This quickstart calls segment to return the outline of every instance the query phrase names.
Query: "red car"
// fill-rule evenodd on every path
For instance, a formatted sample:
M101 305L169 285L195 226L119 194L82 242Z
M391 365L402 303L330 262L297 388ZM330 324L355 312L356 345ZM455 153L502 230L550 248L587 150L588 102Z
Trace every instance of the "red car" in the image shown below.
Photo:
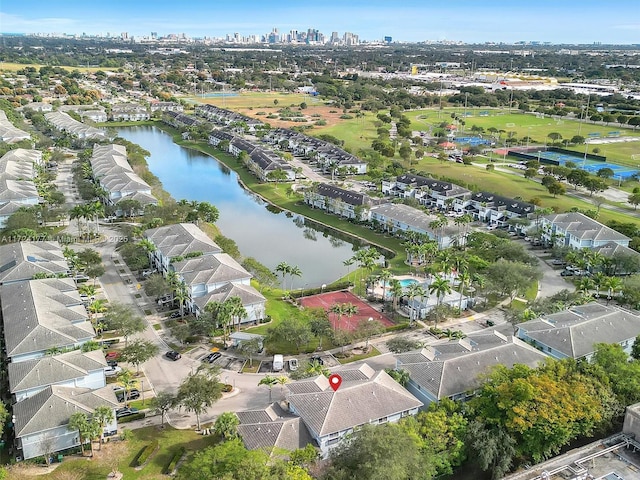
M106 360L115 360L119 358L120 354L119 352L115 351L110 351L112 352L107 352L105 356Z

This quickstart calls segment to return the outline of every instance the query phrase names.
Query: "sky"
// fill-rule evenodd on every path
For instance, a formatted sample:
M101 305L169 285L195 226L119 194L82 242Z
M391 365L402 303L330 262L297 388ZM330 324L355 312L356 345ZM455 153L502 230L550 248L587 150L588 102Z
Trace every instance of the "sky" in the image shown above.
M293 29L301 32L313 27L328 36L335 30L341 35L346 31L358 34L362 40L379 40L388 35L399 41L451 40L469 43L533 41L584 44L599 42L606 44L640 44L640 8L637 0L464 0L324 0L318 2L283 0L115 0L0 0L0 33L17 33L118 34L125 32L137 36L149 36L152 31L162 36L172 33L184 33L192 37L220 37L237 32L242 35L267 34L274 28L286 33Z

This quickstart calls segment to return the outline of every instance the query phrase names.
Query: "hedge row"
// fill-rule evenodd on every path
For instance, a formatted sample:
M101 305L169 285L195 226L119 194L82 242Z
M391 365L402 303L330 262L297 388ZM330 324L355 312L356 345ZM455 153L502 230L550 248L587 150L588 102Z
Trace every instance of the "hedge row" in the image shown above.
M167 475L171 474L176 467L177 464L182 457L186 451L185 447L183 446L182 446L175 452L168 465L166 465L162 472L163 474Z
M406 323L402 323L395 325L387 327L385 329L386 332L390 332L407 329L409 328L409 324L405 322Z
M153 453L157 450L158 446L158 441L154 439L154 441L146 445L142 450L139 455L135 458L133 463L135 467L140 467L144 465L149 459Z
M288 293L291 297L296 298L306 296L319 294L325 292L348 290L352 285L349 281L344 281L329 286L314 288L305 289L301 290L294 290Z
M120 424L130 422L135 420L139 420L145 418L145 414L144 412L140 412L135 414L124 417L118 419L118 423Z

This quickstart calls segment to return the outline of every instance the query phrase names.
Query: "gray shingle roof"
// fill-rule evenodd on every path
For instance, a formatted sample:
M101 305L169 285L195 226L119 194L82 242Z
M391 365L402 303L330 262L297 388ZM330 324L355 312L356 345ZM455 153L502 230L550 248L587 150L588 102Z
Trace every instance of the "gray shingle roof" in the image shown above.
M412 381L438 399L459 395L477 388L480 384L480 375L488 373L493 366L500 365L511 367L515 364L523 364L533 367L548 358L541 352L514 337L506 337L496 332L491 333L469 336L466 344L456 341L430 346L420 352L412 352L396 355L398 368L408 372ZM448 348L451 344L455 348Z
M38 241L39 242L23 242L0 245L0 283L30 280L37 274L66 274L69 268L60 248L58 244L54 242Z
M308 393L295 393L294 382L289 387L290 392L289 401L292 408L302 419L310 430L319 436L323 436L343 431L383 418L421 407L423 404L396 382L384 370L373 374L367 381L358 381L351 384L344 384L334 393L325 377L326 386L323 391ZM347 370L342 370L341 375L350 375Z
M208 285L226 282L238 281L251 278L251 274L244 269L240 264L227 254L221 253L217 253L212 255L204 255L179 261L172 264L174 271L182 276L187 285L207 284Z
M13 283L0 286L0 297L2 301L2 313L4 322L6 349L9 357L73 344L94 337L94 332L77 292L68 292L63 294L54 286L40 280L32 280L27 282ZM55 282L65 284L73 281L68 279Z
M237 413L240 423L238 431L247 449L265 449L270 450L274 447L290 451L304 447L308 444L313 442L311 435L301 419L282 409L278 404L274 403L263 410L242 412Z
M207 303L216 301L223 302L232 297L239 297L245 306L258 304L266 301L265 297L260 294L257 290L250 285L229 283L214 290L208 294L194 299L197 306L201 309L205 307Z
M189 253L198 252L202 252L205 254L222 252L221 248L214 242L201 230L196 225L189 223L182 223L180 224L168 225L145 231L145 237L152 241L158 250L166 257L172 258L178 256L183 256Z
M608 306L596 303L573 307L566 311L548 315L542 318L518 324L518 330L542 345L548 346L568 357L577 359L590 355L595 351L594 345L598 343L619 343L634 338L640 334L640 316L613 306Z
M99 350L84 353L79 350L53 356L47 356L32 360L9 363L8 368L10 391L13 393L38 387L42 387L86 376L89 372L104 369L107 365L103 352Z
M555 214L544 217L550 222L558 227L563 231L580 239L588 239L602 241L613 241L628 242L630 238L594 220L579 212L570 212L568 213Z
M107 386L100 389L93 390L86 388L75 388L55 386L50 386L35 395L16 403L13 407L13 411L15 418L15 431L18 438L27 435L67 425L71 415L78 412L83 412L89 415L93 413L94 409L103 405L115 408L119 406L113 390L111 386Z

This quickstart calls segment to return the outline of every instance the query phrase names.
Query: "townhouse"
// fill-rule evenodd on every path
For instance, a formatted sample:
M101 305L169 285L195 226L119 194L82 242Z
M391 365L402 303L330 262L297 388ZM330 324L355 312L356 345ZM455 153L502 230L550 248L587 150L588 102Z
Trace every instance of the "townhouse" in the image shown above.
M422 205L440 210L446 210L452 207L455 200L461 201L472 193L469 190L452 183L412 174L407 173L399 176L394 179L382 181L382 193L387 196L406 199L411 198L415 199Z
M344 189L330 184L321 183L304 190L304 199L307 204L314 208L322 209L328 213L332 213L344 217L360 221L367 217L367 213L365 207L372 203L371 199L367 196L353 191Z
M239 297L246 311L246 317L235 319L238 326L243 323L255 323L264 318L266 300L250 283L252 276L240 264L227 254L194 224L184 223L147 230L143 235L155 246L155 250L149 253L152 266L165 276L170 272L175 272L180 280L187 286L189 297L186 303L187 310L199 316L209 302L223 302L232 297Z
M55 128L60 131L66 132L80 139L97 140L107 139L107 131L86 125L74 119L66 113L59 111L55 111L53 112L45 113L45 119Z
M437 241L439 249L445 249L459 241L464 241L462 238L458 239L458 230L435 215L428 214L418 209L402 204L396 204L387 203L371 207L369 211L369 219L372 224L389 232L394 233L414 232L427 235L431 239Z
M471 215L473 219L497 226L503 226L508 225L508 220L516 218L532 218L536 208L533 204L487 192L474 192L462 199L456 199L453 203L453 207L455 211Z
M150 114L146 107L137 104L127 103L122 104L116 104L111 107L111 121L142 121L149 120Z
M609 243L614 243L624 247L628 247L630 238L612 229L581 213L575 212L555 214L542 217L540 220L540 229L542 233L541 240L545 243L556 245L565 246L576 249L601 247Z
M568 358L590 360L595 352L595 345L601 343L621 345L626 353L630 355L635 339L640 333L640 316L627 310L594 302L584 305L575 306L561 312L542 316L536 319L521 323L516 326L516 336L539 349L547 355L559 359Z
M324 375L311 379L294 382L287 385L288 392L287 399L289 411L301 418L323 457L326 458L331 450L358 427L369 424L395 423L404 417L417 414L423 403L388 375L384 370L375 372L367 363L358 368L339 370L342 381L340 388L334 391Z
M523 364L533 368L539 365L547 358L545 354L521 340L512 336L506 336L496 331L487 333L473 334L463 339L430 345L420 350L395 355L396 369L406 371L409 375L407 390L427 406L431 403L447 398L454 400L465 400L473 396L473 392L481 386L482 374L489 373L491 368L497 365L503 365L509 368L516 364Z
M31 140L31 135L27 132L15 127L7 117L4 111L0 110L0 141L5 142L10 144L19 142L23 140Z
M90 162L94 179L105 192L104 201L106 205L113 207L115 215L118 216L141 213L147 205L157 205L157 200L151 191L151 187L134 172L127 159L127 154L124 146L114 144L108 145L99 145L95 144ZM137 213L126 210L132 208L127 203L133 204L140 209Z
M113 388L106 386L105 369L107 365L102 349L84 352L81 347L94 339L95 333L74 281L68 277L69 268L59 245L53 242L22 242L0 246L0 304L10 392L12 400L13 424L17 459L27 459L63 451L79 445L78 431L68 430L69 417L74 413L81 412L91 415L98 406L106 406L115 410L119 406ZM104 427L103 434L111 434L117 430L117 423L115 419Z

